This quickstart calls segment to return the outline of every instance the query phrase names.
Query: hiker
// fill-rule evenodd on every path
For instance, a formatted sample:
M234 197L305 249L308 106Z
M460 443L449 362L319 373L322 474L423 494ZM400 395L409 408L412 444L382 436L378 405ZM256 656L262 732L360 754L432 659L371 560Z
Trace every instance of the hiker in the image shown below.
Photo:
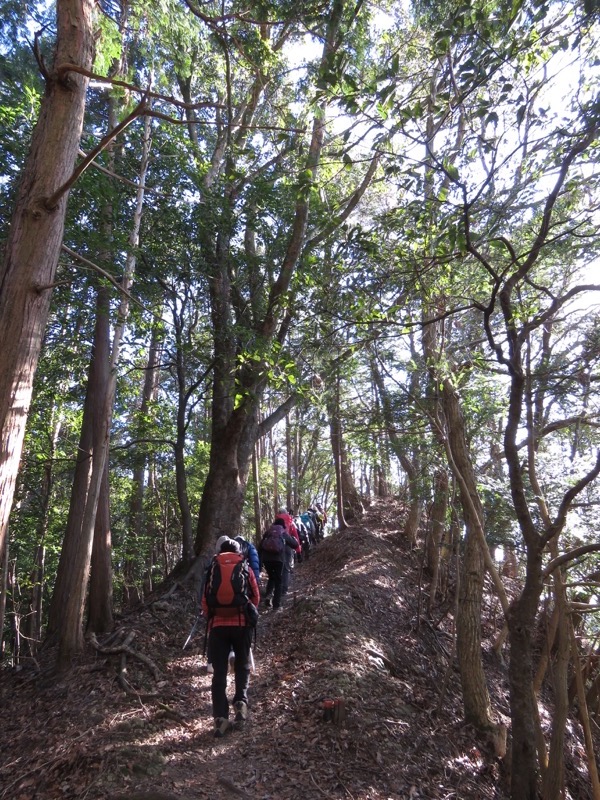
M320 503L316 503L317 514L320 519L321 525L321 535L324 536L325 531L325 527L327 523L327 516L326 512L323 507Z
M222 535L217 542L217 552L209 568L202 598L202 610L208 620L207 630L210 659L214 671L211 686L215 737L223 737L232 727L242 729L247 719L248 707L247 695L251 664L251 645L253 628L252 621L256 625L257 609L260 599L258 586L254 572L243 555L238 541ZM233 699L235 714L233 727L229 720L229 704L227 696L227 679L230 650L235 656L234 674L235 678L235 693ZM250 611L255 615L253 620Z
M303 519L303 515L296 515L294 518L294 523L298 532L301 545L301 553L298 557L298 561L303 561L308 560L311 547L311 543L307 527Z
M258 548L259 556L268 576L268 580L265 595L265 603L268 607L272 606L275 611L281 609L282 584L284 564L287 550L293 556L297 546L297 541L294 537L287 533L285 527L281 524L272 523L265 533Z
M323 512L320 512L316 506L312 506L307 510L311 515L315 525L315 536L318 543L323 538L324 532L324 523Z
M255 575L259 588L260 586L260 561L257 550L254 544L240 536L236 536L235 539L240 545L242 555L248 560L249 564Z
M310 545L313 546L317 544L316 532L317 530L317 525L313 515L308 509L302 514L300 518L307 532L308 537Z
M282 595L286 595L288 592L295 564L296 558L301 558L302 548L299 532L294 520L294 513L292 509L280 509L275 520L276 524L282 520L286 523L286 530L296 541L296 547L293 551L287 548L283 551L285 555L282 576Z
M246 540L242 536L236 536L235 540L240 546L242 555L246 558L256 578L258 588L260 593L260 560L256 548L254 544ZM209 646L207 646L207 663L206 670L208 674L213 674L214 670L212 664L212 660ZM215 554L219 553L218 545L225 537L221 537L217 542L217 548Z

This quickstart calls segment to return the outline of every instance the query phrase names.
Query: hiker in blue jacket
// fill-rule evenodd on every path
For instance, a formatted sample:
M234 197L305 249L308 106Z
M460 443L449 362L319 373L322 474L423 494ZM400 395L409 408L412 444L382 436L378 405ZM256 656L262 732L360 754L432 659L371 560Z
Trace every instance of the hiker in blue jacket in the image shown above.
M239 544L241 549L242 554L248 561L251 568L255 575L258 585L260 585L260 559L255 545L241 536L236 536L235 539Z

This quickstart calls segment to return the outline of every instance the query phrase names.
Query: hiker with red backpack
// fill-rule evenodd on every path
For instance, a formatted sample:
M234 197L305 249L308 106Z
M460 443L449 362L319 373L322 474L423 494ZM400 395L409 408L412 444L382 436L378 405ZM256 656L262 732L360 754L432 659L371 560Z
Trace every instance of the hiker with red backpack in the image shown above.
M265 595L265 600L268 607L272 605L275 611L281 609L282 583L284 566L286 558L286 551L290 552L292 556L297 547L297 540L287 532L283 524L273 523L264 534L258 548L259 556L268 576L268 580Z
M232 728L243 729L248 713L248 689L251 665L251 652L252 634L258 618L259 590L255 575L242 553L238 542L226 536L221 536L217 542L217 552L208 568L202 600L202 610L208 620L207 629L210 658L214 672L211 687L215 737L222 737ZM229 720L229 702L227 696L227 682L229 655L231 649L235 656L235 693L233 699L235 717L232 725Z

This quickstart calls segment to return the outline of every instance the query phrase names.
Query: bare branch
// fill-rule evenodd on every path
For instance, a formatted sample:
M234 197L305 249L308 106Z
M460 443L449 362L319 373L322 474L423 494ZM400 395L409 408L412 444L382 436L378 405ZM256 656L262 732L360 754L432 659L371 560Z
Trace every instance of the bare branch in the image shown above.
M548 578L557 568L574 560L588 553L600 551L600 543L594 543L592 544L584 545L566 552L550 561L544 570L542 574L543 579Z
M146 101L145 97L128 116L111 131L104 136L96 147L80 163L75 169L71 176L49 197L44 200L44 206L50 211L55 209L61 196L66 193L100 153L124 130L136 119L147 111Z
M202 108L223 108L223 105L212 101L204 101L197 103L187 103L169 95L160 94L123 81L94 73L77 65L69 63L59 65L56 71L60 80L69 72L76 72L96 81L109 85L125 88L133 92L140 94L145 98L161 100L165 102L180 108L190 110L194 110Z

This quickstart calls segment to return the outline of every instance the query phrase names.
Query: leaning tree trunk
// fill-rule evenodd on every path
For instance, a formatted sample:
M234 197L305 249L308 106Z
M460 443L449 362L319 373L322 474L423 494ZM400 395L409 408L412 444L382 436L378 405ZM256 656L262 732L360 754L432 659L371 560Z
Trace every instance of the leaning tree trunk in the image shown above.
M71 64L89 71L92 66L94 46L93 31L95 0L56 0L57 37L54 66L46 76L46 88L20 184L0 272L0 341L2 345L2 364L0 374L0 553L3 549L21 456L34 379L47 320L52 288L61 248L70 179L79 147L84 115L88 78L67 68Z

